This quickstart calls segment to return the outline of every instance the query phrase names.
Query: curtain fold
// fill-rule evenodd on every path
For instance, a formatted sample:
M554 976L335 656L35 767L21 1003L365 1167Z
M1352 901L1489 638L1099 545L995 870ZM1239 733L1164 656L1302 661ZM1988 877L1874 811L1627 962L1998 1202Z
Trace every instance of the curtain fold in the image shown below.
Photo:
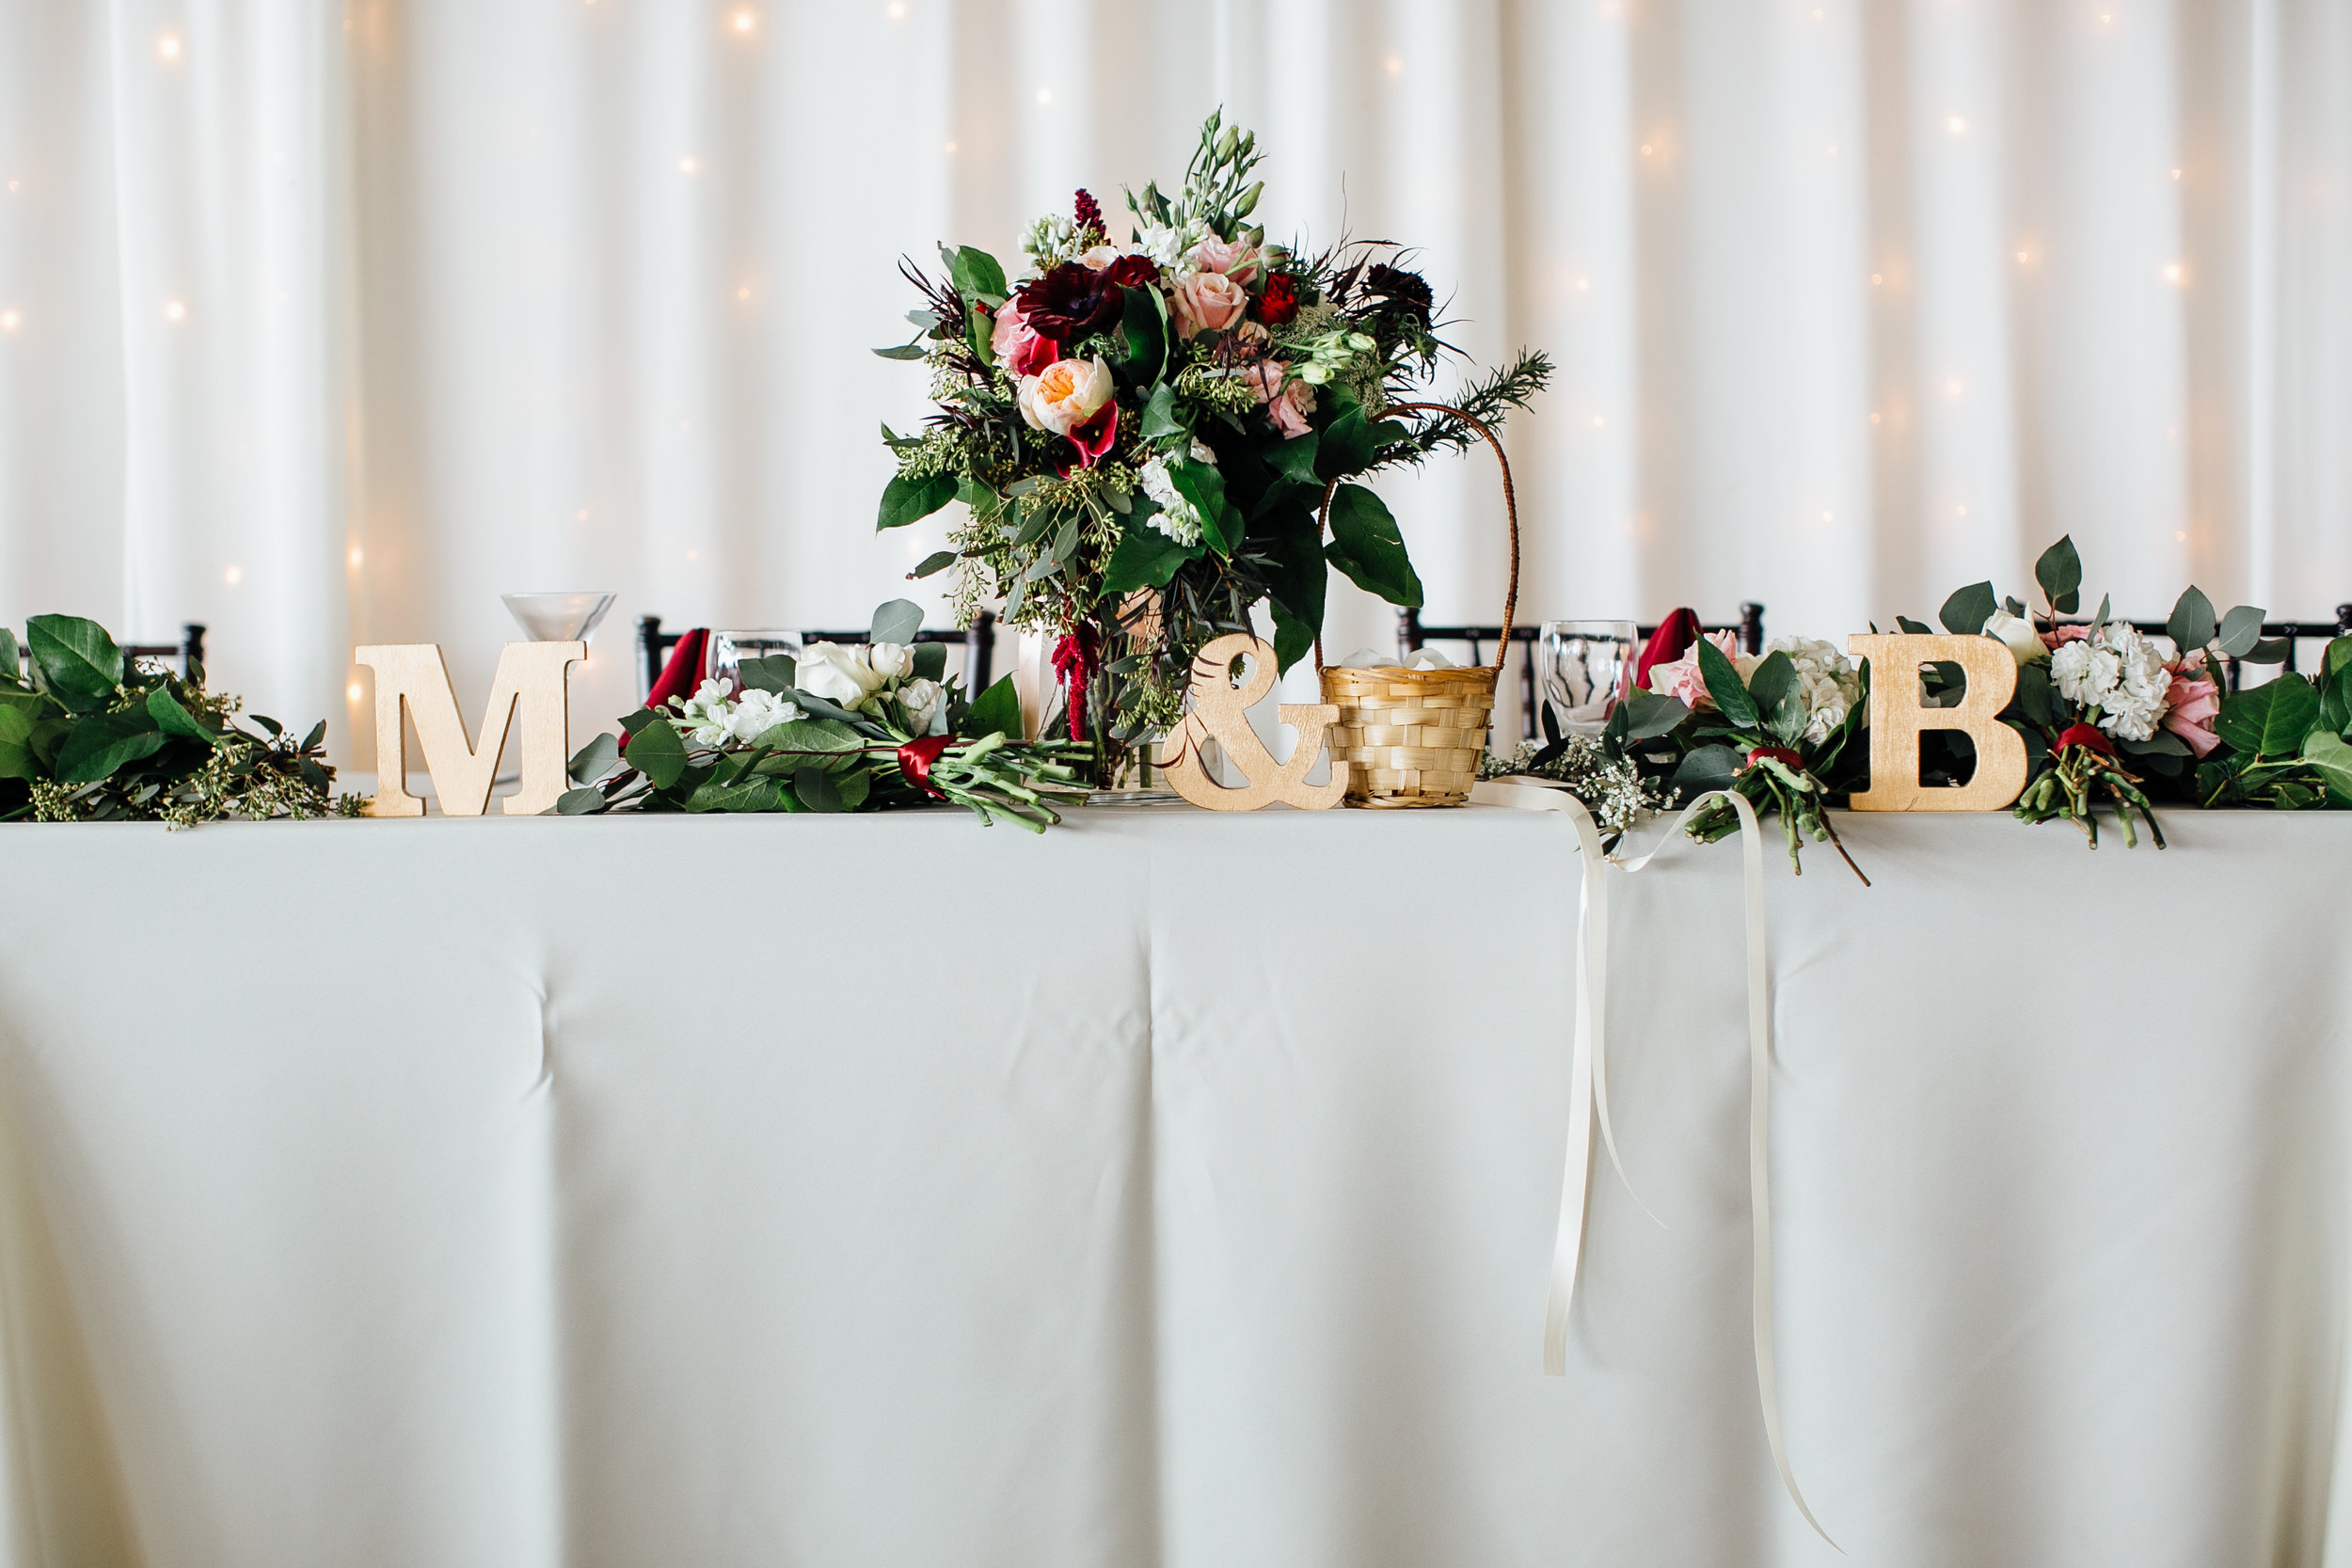
M612 587L622 600L577 689L576 725L603 723L634 699L628 624L856 625L885 596L940 597L902 574L941 541L943 520L875 538L869 521L889 465L875 428L924 417L923 374L866 352L904 337L896 260L951 239L1013 256L1021 229L1085 184L1118 216L1120 182L1179 179L1200 118L1221 103L1266 145L1268 230L1318 245L1349 235L1416 245L1474 364L1540 345L1559 361L1554 388L1509 429L1527 529L1522 619L1767 606L1770 630L1839 637L1988 576L2021 590L2041 546L2070 531L2120 611L2158 616L2183 581L2310 620L2352 598L2352 15L2324 0L1913 0L1727 7L1695 0L1215 0L1186 8L1010 1L357 0L342 8L236 0L18 0L0 16L0 619L69 610L158 641L207 622L217 680L286 720L329 715L341 757L367 764L347 653L355 641L440 641L469 703L509 635L501 591ZM1422 564L1431 620L1492 620L1503 586L1499 487L1479 457L1382 482ZM1340 583L1326 637L1337 653L1390 637L1388 611Z

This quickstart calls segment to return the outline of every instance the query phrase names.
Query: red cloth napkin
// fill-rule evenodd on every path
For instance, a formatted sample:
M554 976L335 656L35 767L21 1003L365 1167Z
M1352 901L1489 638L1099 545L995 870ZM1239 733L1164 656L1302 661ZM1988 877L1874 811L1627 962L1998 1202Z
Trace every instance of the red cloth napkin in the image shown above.
M658 709L662 708L671 697L691 698L698 688L703 677L707 628L693 628L681 635L646 699L645 706Z
M1633 688L1647 690L1650 670L1657 664L1674 662L1685 656L1701 635L1701 624L1695 612L1688 608L1680 608L1672 612L1652 635L1636 663L1633 679Z

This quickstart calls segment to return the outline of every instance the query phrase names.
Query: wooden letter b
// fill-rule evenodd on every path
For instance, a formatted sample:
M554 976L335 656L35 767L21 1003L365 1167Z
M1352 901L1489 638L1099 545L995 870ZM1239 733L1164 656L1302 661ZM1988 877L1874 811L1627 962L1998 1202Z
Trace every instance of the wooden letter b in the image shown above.
M2014 693L2018 672L2013 655L2000 641L1981 636L1868 634L1850 637L1849 654L1870 661L1871 682L1868 695L1869 789L1851 796L1850 808L1858 811L1989 811L2012 804L2026 784L2026 753L2022 736L1996 718ZM1929 729L1959 730L1971 737L1978 757L1969 783L1956 787L1927 787L1920 783L1920 734ZM1965 693L1957 708L1924 707L1919 672L1923 665L1938 662L1957 663L1965 674Z

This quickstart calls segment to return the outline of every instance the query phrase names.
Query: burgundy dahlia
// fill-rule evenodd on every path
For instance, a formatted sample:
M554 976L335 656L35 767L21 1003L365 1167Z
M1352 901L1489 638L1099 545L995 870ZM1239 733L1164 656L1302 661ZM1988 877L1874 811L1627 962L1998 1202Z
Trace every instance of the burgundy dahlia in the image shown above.
M1380 312L1401 318L1410 317L1425 327L1430 325L1434 300L1430 286L1419 274L1382 264L1370 269L1365 280L1366 291L1381 299Z
M1077 262L1064 262L1017 291L1018 308L1033 331L1065 343L1095 331L1104 330L1120 318L1123 303L1120 284L1111 275L1113 268L1098 273Z

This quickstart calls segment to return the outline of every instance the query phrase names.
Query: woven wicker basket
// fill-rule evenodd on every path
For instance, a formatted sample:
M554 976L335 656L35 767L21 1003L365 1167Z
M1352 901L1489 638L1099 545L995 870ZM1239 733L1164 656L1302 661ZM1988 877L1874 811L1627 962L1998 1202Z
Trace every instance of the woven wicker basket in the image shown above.
M1316 644L1324 702L1339 707L1338 721L1326 732L1333 767L1347 768L1346 805L1375 808L1456 806L1466 803L1484 755L1502 661L1508 657L1518 572L1518 532L1511 474L1502 446L1489 427L1462 410L1436 404L1406 404L1383 412L1425 411L1456 415L1477 431L1501 462L1509 536L1510 570L1496 664L1434 670L1324 668ZM1327 485L1323 516L1327 520L1337 480Z

